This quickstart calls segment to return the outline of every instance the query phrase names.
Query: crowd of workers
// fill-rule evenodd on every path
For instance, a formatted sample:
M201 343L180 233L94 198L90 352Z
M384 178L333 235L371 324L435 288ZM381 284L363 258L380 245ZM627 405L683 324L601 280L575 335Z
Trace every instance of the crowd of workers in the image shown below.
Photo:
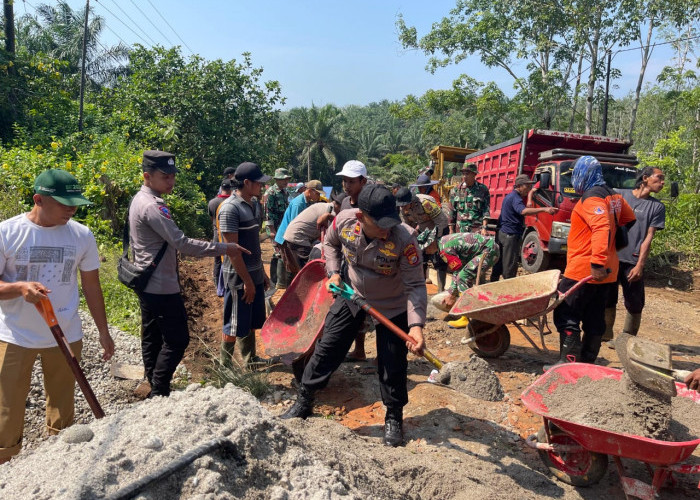
M141 339L143 361L152 396L169 396L172 376L189 342L187 316L178 278L177 254L215 258L214 280L224 305L220 365L231 366L236 343L246 368L265 363L255 352L255 332L266 321L265 297L274 287L284 289L309 260L323 255L330 285L345 282L409 335L411 342L403 342L380 323L375 326L360 307L338 295L325 319L323 333L301 375L296 402L281 418L306 417L312 413L314 398L345 359L365 359L364 340L367 330L376 329L377 367L382 400L386 407L384 442L394 447L403 443L403 408L407 403L407 352L422 353L427 303L426 280L428 262L437 270L439 290L447 289L443 305L451 307L462 292L476 284L479 266L484 272L493 267L491 280L516 276L525 216L545 212L553 214L557 208L532 206L530 194L536 181L523 174L513 179L513 190L503 201L495 235L490 229L490 192L477 178L477 165L465 163L458 181L455 169L447 180L451 187L448 199L442 200L429 173L421 173L414 184L389 186L370 180L364 163L350 159L338 173L344 190L328 197L318 179L292 185L288 169L278 168L270 178L252 161L225 169L219 192L208 204L214 235L213 242L188 238L177 226L162 196L173 192L177 169L174 155L164 151L143 152L143 185L129 205L127 222L134 263L142 269L154 268L145 287L137 290L142 320ZM74 377L34 305L49 297L73 351L80 357L82 333L78 309L78 273L86 302L98 330L106 361L116 349L109 333L98 272L100 261L91 230L71 219L78 206L89 203L74 176L56 168L36 177L32 211L0 222L0 464L20 452L24 412L34 360L40 355L47 394L47 429L54 434L72 423ZM554 323L560 336L560 361L595 362L604 339L611 339L619 283L622 287L627 316L622 330L636 336L644 303L644 267L655 231L664 229L665 206L652 196L664 187L664 172L651 166L639 170L634 189L619 194L606 186L599 161L585 155L575 162L571 182L580 198L572 213L566 267L558 290L564 292L588 275L594 277L554 310ZM271 237L275 249L269 276L264 269L260 242L263 235ZM700 368L687 377L688 386L696 390L700 382ZM464 327L468 321L463 317L451 326Z

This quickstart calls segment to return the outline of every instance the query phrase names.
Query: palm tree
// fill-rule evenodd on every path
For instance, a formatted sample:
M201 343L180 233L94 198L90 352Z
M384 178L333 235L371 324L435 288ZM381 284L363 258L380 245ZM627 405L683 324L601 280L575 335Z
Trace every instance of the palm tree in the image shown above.
M303 108L295 111L292 118L296 123L298 130L297 138L301 146L301 151L298 156L300 163L307 166L307 174L310 180L312 177L312 166L320 162L333 169L337 166L339 158L344 150L343 142L340 130L340 126L344 118L342 112L333 105L327 105L321 108L312 105L311 109ZM332 179L332 175L324 169L319 169L319 176L328 180Z
M391 127L384 133L382 137L384 149L389 153L393 154L400 153L404 153L408 148L404 142L403 133L401 130L395 127Z
M60 0L55 6L42 4L36 8L37 17L28 14L20 18L18 24L17 42L19 47L31 54L43 53L52 58L68 62L70 73L77 74L81 65L85 9L74 11L64 0ZM128 58L128 48L120 42L117 46L106 47L99 42L99 37L105 26L104 18L93 14L90 8L90 19L88 23L86 55L86 75L96 86L114 82L118 76L125 73L126 67L120 63Z
M373 164L378 162L383 157L386 152L386 148L382 141L383 137L376 128L367 128L359 132L355 139L357 150L357 154L360 159L365 161L369 164Z

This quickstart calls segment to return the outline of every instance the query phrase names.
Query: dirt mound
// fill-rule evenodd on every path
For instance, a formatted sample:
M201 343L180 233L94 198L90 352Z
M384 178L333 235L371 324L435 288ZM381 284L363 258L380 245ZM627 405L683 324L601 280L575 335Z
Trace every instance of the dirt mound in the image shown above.
M700 434L700 405L687 398L675 397L669 402L660 401L637 388L629 388L634 383L607 378L594 381L588 377L582 377L574 384L561 384L551 393L543 391L543 401L550 411L550 416L601 429L638 436L671 441L686 441L696 439Z
M458 391L471 397L488 401L501 401L504 396L504 392L497 376L489 364L480 357L473 355L468 362L449 362L442 367L438 376L438 381Z

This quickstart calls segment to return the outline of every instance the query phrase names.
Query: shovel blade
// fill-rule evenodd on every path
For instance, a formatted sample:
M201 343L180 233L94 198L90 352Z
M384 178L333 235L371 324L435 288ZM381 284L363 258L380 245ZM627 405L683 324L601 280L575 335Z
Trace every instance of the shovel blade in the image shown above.
M671 375L672 371L671 362L671 350L669 346L644 339L637 338L622 332L616 339L616 350L625 369L633 381L641 386L658 393L670 397L676 396L677 392L674 379Z

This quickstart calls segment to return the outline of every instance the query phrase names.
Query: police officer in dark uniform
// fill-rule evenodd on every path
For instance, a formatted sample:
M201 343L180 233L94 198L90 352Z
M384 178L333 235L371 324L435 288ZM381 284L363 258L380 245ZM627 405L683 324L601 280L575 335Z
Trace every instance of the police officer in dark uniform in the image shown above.
M146 376L151 386L151 396L169 396L170 384L174 371L181 360L189 341L186 311L178 279L177 252L198 257L212 257L218 255L236 256L247 251L235 243L220 243L197 240L186 237L172 219L171 213L161 196L172 192L175 184L176 168L174 155L168 152L148 150L144 152L142 165L144 182L139 192L134 196L129 209L130 244L133 250L134 263L143 269L152 264L165 241L167 246L164 254L143 291L138 292L142 320L141 343Z

